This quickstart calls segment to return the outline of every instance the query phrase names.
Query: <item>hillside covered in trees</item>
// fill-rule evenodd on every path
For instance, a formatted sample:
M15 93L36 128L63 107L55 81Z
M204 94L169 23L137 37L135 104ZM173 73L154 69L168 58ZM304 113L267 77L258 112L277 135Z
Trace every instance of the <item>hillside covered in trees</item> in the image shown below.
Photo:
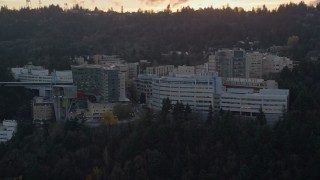
M61 7L55 6L46 7L39 9L28 9L12 10L2 7L0 13L0 61L7 66L23 65L30 61L51 69L69 69L69 58L78 55L109 54L117 54L129 61L135 61L141 59L146 59L161 63L161 54L171 51L179 51L202 55L203 51L207 51L209 47L218 48L229 48L235 46L239 41L248 42L260 42L253 48L267 48L274 45L287 45L289 36L297 36L299 40L297 47L290 56L297 60L302 60L311 55L319 54L320 43L320 5L314 7L302 3L282 5L276 10L270 11L264 7L255 9L251 11L245 11L241 8L234 8L226 7L222 9L209 8L196 10L186 7L177 12L172 12L168 9L158 13L140 11L131 13L106 12L85 10L78 6L65 12ZM245 44L243 48L250 49Z
M153 115L150 111L139 121L133 124L127 124L91 129L86 127L80 120L70 120L65 123L56 123L49 126L45 125L40 129L35 129L27 120L19 124L19 132L12 141L5 145L0 145L0 178L17 178L37 180L52 179L75 179L98 180L102 179L119 180L165 179L180 180L241 179L319 179L320 157L320 131L319 111L312 111L296 113L284 113L279 121L273 126L266 125L264 114L260 113L255 121L246 121L238 119L227 112L221 112L208 115L206 122L198 121L195 114L189 111L187 107L182 105L171 105L169 100L169 106L165 105L162 111ZM171 106L173 108L172 113L168 112Z

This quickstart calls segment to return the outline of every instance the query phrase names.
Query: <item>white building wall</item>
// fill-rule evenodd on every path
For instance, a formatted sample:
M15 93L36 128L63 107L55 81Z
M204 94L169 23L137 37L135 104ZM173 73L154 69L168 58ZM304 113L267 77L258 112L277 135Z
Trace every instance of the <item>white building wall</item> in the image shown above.
M208 62L208 71L211 72L217 72L216 65L215 55L209 55Z
M72 73L72 71L70 70L67 70L63 71L56 71L51 74L54 75L55 73L57 80L65 82L73 82Z
M94 63L97 64L104 65L119 64L123 63L124 61L116 55L94 55L93 58Z
M256 52L252 52L254 53L247 53L246 59L247 63L246 76L248 78L262 78L263 72L262 74L263 66L263 62L265 59L265 55L262 53Z
M191 108L195 111L202 112L207 112L211 104L214 108L214 98L215 94L221 92L221 78L216 76L208 76L210 75L202 76L198 76L195 75L191 76L169 76L158 78L153 79L152 86L152 98L151 102L152 106L156 109L161 109L163 99L168 98L172 101L172 104L174 104L178 101L183 103L184 105L189 104Z
M137 79L136 82L138 94L138 98L143 92L146 96L146 102L147 104L151 103L152 89L152 84L153 78L157 78L157 76L152 74L140 74Z
M145 74L155 74L155 72L154 67L146 67Z
M222 110L224 110L238 113L241 115L246 115L253 116L258 113L260 108L262 108L262 111L266 114L281 114L284 110L288 108L288 102L289 90L283 89L261 89L259 93L255 93L249 91L245 92L243 90L235 89L229 89L232 91L228 91L221 94L220 99L220 106Z
M128 78L131 79L137 78L138 73L138 69L139 63L128 63Z
M276 55L263 53L257 52L253 52L251 53L247 53L246 62L247 60L247 77L254 78L261 78L265 75L267 75L270 73L277 73L281 72L283 68L288 67L291 71L293 68L293 61L286 57L280 57Z
M154 67L154 73L158 76L165 76L169 74L169 72L173 72L174 68L174 66L172 65L164 65L160 66Z
M126 75L124 73L120 73L119 71L120 86L120 92L119 101L128 101L128 99L126 97Z
M49 74L49 70L45 69L40 69L42 70L31 70L30 74L32 75L41 76L48 76Z
M76 114L83 114L86 119L86 123L91 126L99 126L103 117L103 114L107 112L113 112L113 107L117 104L111 103L93 103L89 101L88 102L88 110L81 110Z
M195 74L200 74L209 72L208 69L208 63L206 63L199 65L195 66ZM212 72L214 72L213 70Z
M49 70L45 69L42 68L44 67L29 65L28 65L23 68L11 68L11 72L13 73L14 77L16 80L20 80L22 82L50 82L57 81L57 82L61 81L66 82L73 82L72 76L72 72L71 70L61 71L56 71L49 74Z
M182 66L178 66L177 70L177 74L184 75L194 75L195 73L195 67L193 66L188 66L184 65Z

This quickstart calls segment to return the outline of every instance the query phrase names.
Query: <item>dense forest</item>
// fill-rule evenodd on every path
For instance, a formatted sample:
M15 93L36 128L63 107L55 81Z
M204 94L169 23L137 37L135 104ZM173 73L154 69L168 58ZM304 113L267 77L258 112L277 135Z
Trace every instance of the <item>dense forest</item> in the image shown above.
M77 6L70 10L65 11L59 6L51 6L38 9L28 9L12 10L2 7L0 13L0 62L7 66L14 66L23 65L30 61L51 69L68 69L70 64L70 57L81 55L106 54L117 54L129 61L135 61L141 59L146 59L155 62L162 63L162 54L171 51L179 51L201 55L210 48L229 48L238 45L238 42L257 42L255 49L263 49L275 45L287 45L288 37L295 36L299 37L299 43L290 55L296 60L301 60L319 53L320 43L320 5L315 7L301 3L281 5L277 10L271 11L264 7L246 11L241 8L235 8L225 7L221 9L208 8L196 10L188 7L183 8L177 12L171 12L170 8L157 13L140 11L131 13L119 13L114 11L102 12L98 10L90 11ZM250 49L245 43L243 48ZM179 59L174 58L172 64Z
M30 120L30 100L32 93L22 88L0 87L0 118L19 119L18 132L10 142L0 145L0 179L10 178L19 179L85 179L90 180L109 179L114 180L137 179L181 179L185 180L198 179L202 180L213 179L320 179L320 70L319 56L320 50L320 5L313 7L301 3L282 5L276 10L270 11L263 7L248 11L238 8L215 9L211 8L196 10L186 7L177 12L171 12L169 8L160 13L146 12L126 13L90 11L78 7L64 12L60 7L54 6L37 9L10 10L3 7L0 12L0 81L8 81L12 80L7 67L20 66L30 61L51 69L69 69L71 57L82 55L105 54L118 54L128 61L147 59L155 63L170 63L175 64L198 61L206 58L204 54L211 48L234 47L241 46L247 50L254 49L260 50L275 46L290 45L290 37L297 36L299 41L283 53L300 63L292 71L285 69L274 77L279 83L280 88L290 88L290 107L273 126L267 125L262 111L254 121L248 121L233 116L228 112L209 112L206 121L199 121L197 114L184 105L179 103L172 105L169 99L164 100L162 112L154 112L147 110L143 118L133 123L93 128L88 128L82 121L75 119L47 124L36 128ZM171 51L188 52L190 57L180 57L175 55L170 58L162 55ZM253 47L249 42L258 42Z
M320 179L320 130L319 111L313 111L294 113L293 114L284 112L279 121L273 126L266 125L266 121L263 113L259 114L255 121L246 121L233 117L231 113L225 112L209 113L206 122L198 121L195 114L182 104L171 105L170 100L165 102L161 112L154 114L147 110L145 117L135 123L101 127L93 129L87 127L78 120L70 120L65 123L57 123L37 129L28 121L20 122L18 133L13 140L6 144L0 146L0 178L9 177L19 179L78 179L97 180L102 179L121 180L162 179L182 180L230 179Z

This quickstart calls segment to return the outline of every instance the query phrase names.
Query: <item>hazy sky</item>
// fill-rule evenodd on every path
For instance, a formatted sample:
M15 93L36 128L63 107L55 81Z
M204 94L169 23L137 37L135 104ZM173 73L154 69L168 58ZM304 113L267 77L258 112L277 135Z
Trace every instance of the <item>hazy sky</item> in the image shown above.
M68 6L69 8L76 4L81 4L85 7L91 9L97 7L103 10L107 10L112 7L115 11L120 11L122 5L125 11L135 11L140 8L144 10L154 9L155 10L161 10L165 8L170 3L173 10L183 6L190 6L194 8L206 7L210 6L217 7L221 7L227 4L232 7L238 6L242 7L247 10L255 7L261 6L264 4L269 8L276 8L280 4L292 2L299 2L302 0L267 0L269 1L261 0L41 0L43 6L51 4L58 4L62 7ZM0 0L0 6L6 5L10 8L15 8L17 9L26 5L26 0ZM36 9L39 5L39 0L31 0L31 6ZM316 1L320 2L320 0L306 0L305 3L310 4Z

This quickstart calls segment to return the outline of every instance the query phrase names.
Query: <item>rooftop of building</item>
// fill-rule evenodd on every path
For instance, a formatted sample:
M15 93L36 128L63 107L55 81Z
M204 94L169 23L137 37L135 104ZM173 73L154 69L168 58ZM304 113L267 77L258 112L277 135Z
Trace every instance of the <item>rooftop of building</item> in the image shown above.
M255 82L259 83L264 82L266 81L263 79L249 78L230 78L226 77L228 78L223 78L224 81L228 81L241 82Z
M82 64L80 65L72 65L71 68L78 68L89 69L87 68L96 69L100 69L111 70L115 70L115 66L104 65L94 64Z
M3 120L1 124L0 125L1 126L9 127L10 126L17 126L17 121L15 120Z
M222 94L240 94L245 95L262 96L288 96L289 94L289 90L287 89L261 89L258 93L253 90L255 89L249 88L227 88L227 91Z
M213 78L211 79L216 78L218 77L217 73L206 73L198 74L186 75L170 73L168 76L164 76L155 78L155 79L162 80L181 80L186 81L191 80L189 81L207 79Z

